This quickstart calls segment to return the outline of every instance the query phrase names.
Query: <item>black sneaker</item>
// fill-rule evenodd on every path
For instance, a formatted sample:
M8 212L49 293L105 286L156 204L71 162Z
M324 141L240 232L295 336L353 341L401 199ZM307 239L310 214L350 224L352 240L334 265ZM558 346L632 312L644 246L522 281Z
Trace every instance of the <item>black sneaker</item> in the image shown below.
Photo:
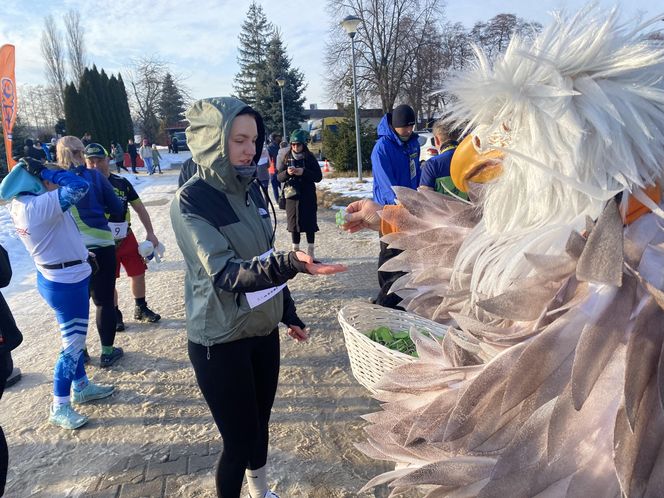
M123 349L118 347L114 347L112 353L108 354L102 354L100 358L100 367L105 368L109 367L116 363L124 354Z
M134 317L135 320L148 322L150 323L154 323L160 320L161 316L159 314L155 313L146 306L148 305L139 306L135 306Z
M125 325L123 321L123 316L121 312L117 307L116 310L116 332L121 332L125 330Z
M22 378L22 374L20 369L16 367L14 367L11 373L7 379L6 382L5 387L8 388L14 385Z

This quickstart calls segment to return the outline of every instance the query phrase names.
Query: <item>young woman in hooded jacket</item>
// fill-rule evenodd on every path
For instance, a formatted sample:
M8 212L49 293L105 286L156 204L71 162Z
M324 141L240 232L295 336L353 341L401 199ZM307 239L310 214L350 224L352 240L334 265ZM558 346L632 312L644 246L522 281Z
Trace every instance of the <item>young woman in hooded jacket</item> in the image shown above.
M286 283L299 273L330 274L345 270L344 266L317 264L304 252L274 252L274 230L263 195L256 181L256 167L264 141L263 119L253 109L237 99L225 97L199 100L188 111L187 141L198 170L198 174L179 189L171 206L171 222L186 264L185 285L185 305L187 320L188 351L199 386L223 439L223 447L216 474L217 496L237 498L245 475L251 498L276 497L267 487L266 465L269 435L269 419L277 387L279 368L279 322L286 324L290 337L300 341L306 340L308 335L305 325L298 316Z

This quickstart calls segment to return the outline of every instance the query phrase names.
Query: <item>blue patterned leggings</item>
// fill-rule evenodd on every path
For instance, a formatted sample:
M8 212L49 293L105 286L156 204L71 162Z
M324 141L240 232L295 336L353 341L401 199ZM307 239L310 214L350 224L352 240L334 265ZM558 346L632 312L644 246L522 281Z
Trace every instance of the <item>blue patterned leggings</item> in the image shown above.
M49 281L38 272L37 280L39 293L54 311L59 324L62 343L62 349L55 364L54 375L54 396L64 402L69 398L72 382L83 380L86 376L82 351L84 350L89 316L89 277L77 283L62 283Z

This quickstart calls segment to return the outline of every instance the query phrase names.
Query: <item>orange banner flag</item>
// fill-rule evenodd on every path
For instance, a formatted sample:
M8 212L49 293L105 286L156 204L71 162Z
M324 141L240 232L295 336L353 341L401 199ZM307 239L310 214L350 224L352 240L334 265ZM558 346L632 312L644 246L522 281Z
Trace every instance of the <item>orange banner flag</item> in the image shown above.
M17 113L17 95L15 79L15 46L7 44L0 47L0 102L2 122L2 126L8 166L9 171L16 163L12 157L13 131Z

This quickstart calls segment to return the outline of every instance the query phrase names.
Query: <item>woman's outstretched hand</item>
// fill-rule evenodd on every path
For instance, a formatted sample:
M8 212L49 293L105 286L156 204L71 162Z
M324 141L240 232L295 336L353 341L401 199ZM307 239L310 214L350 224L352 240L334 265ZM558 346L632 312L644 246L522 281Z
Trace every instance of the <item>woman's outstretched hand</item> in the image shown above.
M351 233L354 233L363 229L369 229L377 231L380 229L380 218L377 213L383 208L383 206L369 199L363 199L349 204L347 208L345 217L346 221L341 228Z
M299 342L308 341L309 335L306 328L302 328L296 325L288 325L288 329L287 332L290 337Z
M347 271L348 268L344 265L340 264L326 264L317 262L307 254L301 251L295 251L296 258L301 262L305 263L305 267L308 273L314 275L329 275Z

